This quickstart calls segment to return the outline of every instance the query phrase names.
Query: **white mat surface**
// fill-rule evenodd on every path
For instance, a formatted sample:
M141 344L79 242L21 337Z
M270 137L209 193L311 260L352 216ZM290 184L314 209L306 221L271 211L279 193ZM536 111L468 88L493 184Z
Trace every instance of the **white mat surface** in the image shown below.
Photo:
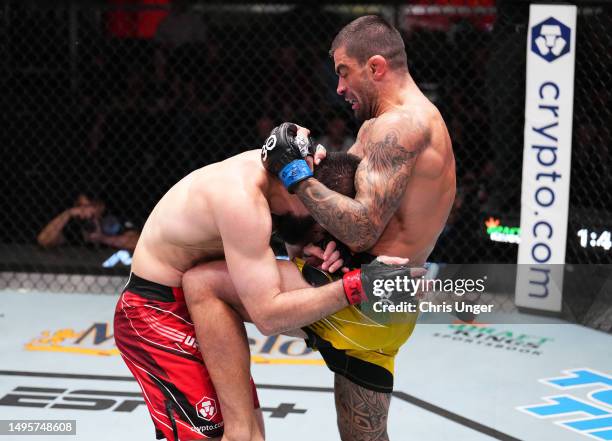
M389 425L391 440L458 440L472 441L484 439L554 441L589 439L612 440L612 336L575 325L553 323L468 326L428 324L426 315L397 359L396 394L392 402ZM154 440L151 418L137 394L139 390L117 353L112 337L112 319L116 297L103 295L0 292L0 419L72 419L77 421L77 436L53 436L52 440ZM338 440L332 394L333 377L315 353L304 354L305 347L302 341L286 337L264 337L250 325L248 329L253 356L253 375L258 385L269 440ZM544 380L563 376L583 378L570 384ZM42 437L3 435L0 440L47 439ZM560 397L563 402L552 407L546 397ZM64 409L57 406L82 406L90 409ZM531 405L544 405L548 407L523 409ZM561 424L579 419L581 423Z

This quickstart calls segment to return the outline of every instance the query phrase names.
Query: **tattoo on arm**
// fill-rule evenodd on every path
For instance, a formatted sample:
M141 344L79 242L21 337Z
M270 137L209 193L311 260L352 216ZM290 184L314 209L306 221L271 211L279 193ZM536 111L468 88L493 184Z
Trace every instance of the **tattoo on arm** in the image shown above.
M354 199L344 196L331 190L316 180L308 180L307 185L299 186L297 193L312 215L321 225L335 237L342 242L350 246L360 239L360 235L369 231L370 225L366 207Z
M364 251L372 247L379 238L390 219L401 203L408 182L418 155L431 142L427 132L420 136L417 144L410 150L399 143L399 130L389 129L383 140L375 141L370 140L365 147L365 156L357 170L355 180L357 199L349 198L333 191L313 179L305 181L304 185L298 186L297 193L316 220L333 235L356 251Z
M334 387L339 429L342 441L388 441L387 428L387 421L390 402L390 394L371 391L353 383L341 375L336 374Z

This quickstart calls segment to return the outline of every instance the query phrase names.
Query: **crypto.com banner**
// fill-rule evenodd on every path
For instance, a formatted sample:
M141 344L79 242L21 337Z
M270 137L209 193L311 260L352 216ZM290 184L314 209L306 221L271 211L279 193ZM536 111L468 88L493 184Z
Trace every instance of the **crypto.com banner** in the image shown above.
M531 5L527 46L526 96L520 230L521 234L518 257L519 268L517 273L516 302L519 307L560 312L562 301L563 273L546 264L564 264L565 258L569 197L574 80L576 24L576 7L564 5Z

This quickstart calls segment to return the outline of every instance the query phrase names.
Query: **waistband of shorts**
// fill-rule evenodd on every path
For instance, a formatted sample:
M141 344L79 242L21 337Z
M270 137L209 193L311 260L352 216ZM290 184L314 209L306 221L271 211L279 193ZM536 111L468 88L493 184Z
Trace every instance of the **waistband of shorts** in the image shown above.
M178 287L170 287L154 282L145 279L131 273L128 281L123 291L128 291L148 299L165 302L183 301L184 298L182 288Z

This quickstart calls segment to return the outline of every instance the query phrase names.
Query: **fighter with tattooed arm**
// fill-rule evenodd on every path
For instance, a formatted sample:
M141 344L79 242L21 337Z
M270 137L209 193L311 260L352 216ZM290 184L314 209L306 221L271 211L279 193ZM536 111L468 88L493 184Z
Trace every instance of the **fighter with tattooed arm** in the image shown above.
M278 149L296 152L307 143L309 130L298 126L284 125L280 128L288 131L289 146L278 144L271 150L264 149L263 162L268 171L278 176L290 191L298 196L318 224L352 251L351 266L372 261L376 256L387 255L408 258L412 264L422 265L431 253L448 217L455 195L455 166L451 143L445 124L438 110L417 87L408 70L404 44L398 31L378 16L365 16L355 20L343 28L333 41L330 52L339 78L337 90L351 105L356 117L364 122L350 153L362 158L355 173L355 197L340 195L312 177L312 173L300 154L279 161ZM415 329L416 316L394 324L375 323L358 307L350 306L301 329L309 345L319 350L327 365L335 374L335 396L339 430L343 440L387 440L387 419L393 383L395 354ZM226 416L226 430L247 420L245 414L253 409L240 402L248 383L239 384L221 368L231 362L227 354L219 355L227 345L230 332L240 332L239 321L245 318L240 296L236 294L222 261L199 266L189 271L183 279L187 302L192 315L206 316L208 311L217 311L215 325L203 326L197 334L205 354L211 354L210 374L222 401L231 403L231 417ZM299 261L296 266L286 265L281 269L283 289L295 289L322 283L308 266ZM330 268L334 246L325 246L316 251L324 260L324 268ZM317 149L314 168L325 156L324 149Z
M408 71L405 49L398 32L378 17L366 16L353 21L337 34L330 50L339 79L337 90L352 106L355 116L364 122L349 152L363 158L355 175L356 195L354 199L338 194L311 177L296 185L295 192L319 224L354 252L366 252L373 255L389 255L407 257L414 264L424 264L445 224L454 200L456 187L454 155L446 126L438 110L420 91ZM339 430L343 440L387 440L386 421L390 397L389 391L378 391L356 382L336 371L335 388ZM320 333L328 333L320 327L318 337L335 343ZM385 409L383 418L379 418L381 409ZM319 161L325 154L319 154L315 161ZM329 257L329 249L323 257Z

